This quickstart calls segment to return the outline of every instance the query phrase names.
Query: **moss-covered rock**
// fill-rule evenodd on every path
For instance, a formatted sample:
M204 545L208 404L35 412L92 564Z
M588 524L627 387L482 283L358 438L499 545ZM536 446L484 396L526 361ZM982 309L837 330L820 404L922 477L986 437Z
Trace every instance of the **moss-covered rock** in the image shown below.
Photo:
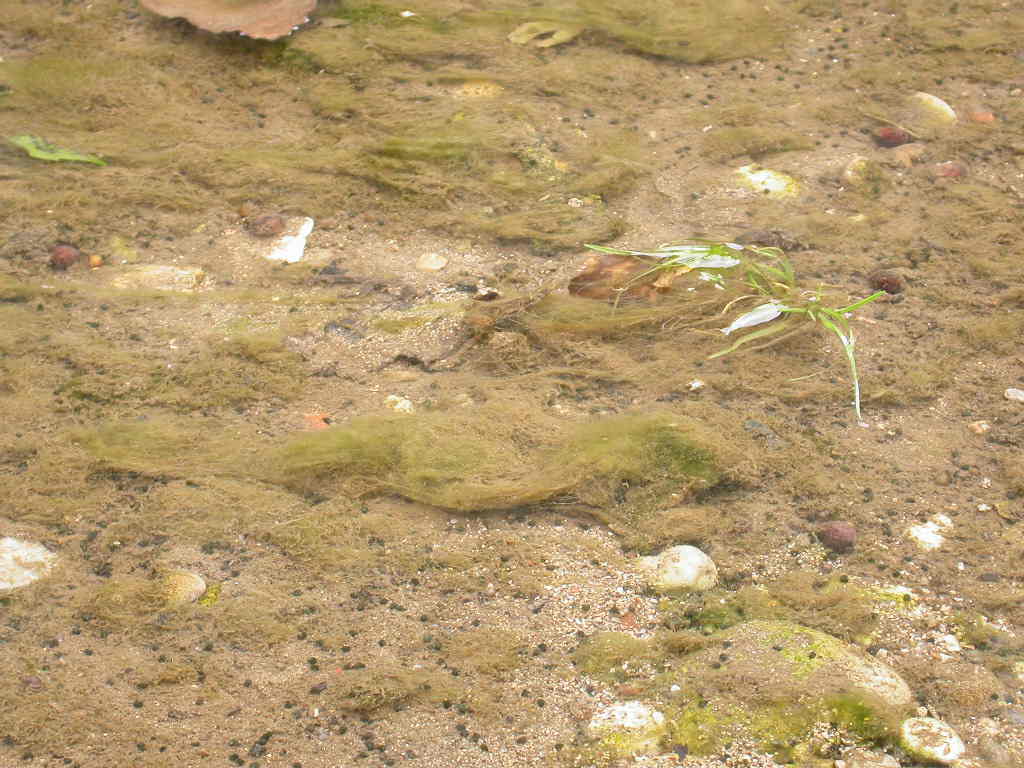
M711 719L721 722L713 730L722 737L739 729L758 740L767 750L788 749L790 742L803 740L816 722L831 722L869 742L891 741L902 719L908 715L915 699L909 687L895 671L857 648L823 632L788 622L753 620L729 628L712 637L706 647L683 657L672 675L683 697L694 698L702 710L701 728L707 733ZM677 719L685 725L693 718L694 708L687 703L677 717L670 715L669 730L678 729ZM716 737L703 734L710 749L716 745Z

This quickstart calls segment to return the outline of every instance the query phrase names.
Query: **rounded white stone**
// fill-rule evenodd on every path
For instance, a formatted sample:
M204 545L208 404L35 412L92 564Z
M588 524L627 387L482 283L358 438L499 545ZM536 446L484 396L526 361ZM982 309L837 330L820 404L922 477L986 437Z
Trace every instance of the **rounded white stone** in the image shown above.
M414 413L414 405L409 399L398 395L390 394L385 399L385 404L390 408L398 413L409 414Z
M1020 402L1024 402L1024 390L1013 388L1007 388L1004 393L1004 397L1009 400Z
M704 591L712 588L717 584L718 578L717 569L712 559L699 549L688 545L680 545L666 550L655 556L640 558L640 565L652 574L651 583L655 588L668 591L679 590Z
M42 577L52 568L57 556L41 544L20 540L12 537L0 538L0 590L7 590L25 586Z
M966 750L963 742L956 732L946 723L938 719L926 717L916 717L905 720L901 727L901 746L914 758L949 765L961 757Z
M419 257L417 264L418 269L425 271L438 271L444 268L448 263L448 258L442 255L435 253L425 253Z

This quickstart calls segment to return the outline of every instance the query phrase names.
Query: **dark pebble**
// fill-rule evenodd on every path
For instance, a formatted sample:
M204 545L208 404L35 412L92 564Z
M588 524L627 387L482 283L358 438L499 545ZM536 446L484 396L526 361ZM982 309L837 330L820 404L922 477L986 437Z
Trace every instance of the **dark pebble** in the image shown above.
M268 238L275 237L283 233L286 226L286 221L283 216L276 214L265 214L256 217L249 222L249 230L254 236Z
M817 532L818 537L824 547L836 553L842 553L850 551L854 548L856 540L856 529L850 523L843 521L833 521L820 526Z
M889 271L879 270L871 274L868 278L870 287L874 290L881 290L891 294L897 294L902 292L904 287L902 278L897 274Z

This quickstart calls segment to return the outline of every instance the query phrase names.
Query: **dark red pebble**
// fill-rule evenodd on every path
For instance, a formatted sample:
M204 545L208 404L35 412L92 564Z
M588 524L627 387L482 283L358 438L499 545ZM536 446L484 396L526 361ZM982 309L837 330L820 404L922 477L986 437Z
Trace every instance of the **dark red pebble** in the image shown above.
M905 130L892 126L882 126L875 131L874 138L877 144L883 147L894 147L914 141L914 137Z
M57 244L52 248L50 256L50 264L53 269L58 270L65 270L80 260L81 256L81 252L74 246L67 244Z
M817 531L818 538L824 547L836 553L844 553L853 549L856 541L856 530L852 524L842 521L832 521L819 527Z
M885 271L876 271L868 277L870 287L876 291L881 290L891 294L897 294L902 292L904 288L902 278L898 275L894 273Z

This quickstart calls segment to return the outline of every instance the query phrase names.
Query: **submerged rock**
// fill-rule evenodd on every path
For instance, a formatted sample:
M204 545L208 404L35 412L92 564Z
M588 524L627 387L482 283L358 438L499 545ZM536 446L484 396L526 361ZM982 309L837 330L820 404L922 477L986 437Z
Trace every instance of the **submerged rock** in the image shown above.
M895 757L886 753L859 748L855 748L843 754L842 761L846 768L900 768L900 763ZM836 760L836 766L839 768L840 761Z
M965 751L965 745L957 733L946 723L937 719L926 717L917 717L904 720L900 732L900 745L916 760L935 762L946 765L951 764L961 757Z
M770 198L779 199L789 198L797 196L800 191L800 186L796 179L786 174L751 164L740 167L736 171L744 185Z
M445 267L448 263L448 258L438 253L424 253L419 258L417 262L417 268L422 271L439 271Z
M665 730L665 717L663 713L639 701L628 701L611 705L596 713L590 721L589 728L591 735L600 740L601 746L622 757L657 752L660 739Z
M171 606L183 605L197 601L207 590L206 581L199 575L193 572L184 570L170 570L161 575L160 595L166 605Z
M167 265L152 264L129 267L112 279L112 286L124 290L148 290L190 292L199 288L206 276L202 269L194 267L175 267Z
M817 535L822 545L833 552L840 553L850 552L854 547L856 542L856 528L850 523L843 521L831 521L820 526L817 531Z
M684 690L697 688L713 705L710 713L697 713L704 718L717 717L745 721L768 743L780 738L801 738L801 728L808 732L815 722L838 722L871 740L894 736L900 722L911 713L915 701L911 689L896 671L854 646L828 634L793 623L757 620L735 626L713 636L706 647L686 656L678 668L680 676L675 682ZM764 723L775 723L766 730Z
M658 555L640 558L639 564L651 577L651 585L662 591L703 591L713 588L718 582L717 568L713 560L698 548L686 545L681 545L666 550Z
M9 537L0 538L0 590L10 590L30 584L48 573L55 563L57 555L40 544Z

